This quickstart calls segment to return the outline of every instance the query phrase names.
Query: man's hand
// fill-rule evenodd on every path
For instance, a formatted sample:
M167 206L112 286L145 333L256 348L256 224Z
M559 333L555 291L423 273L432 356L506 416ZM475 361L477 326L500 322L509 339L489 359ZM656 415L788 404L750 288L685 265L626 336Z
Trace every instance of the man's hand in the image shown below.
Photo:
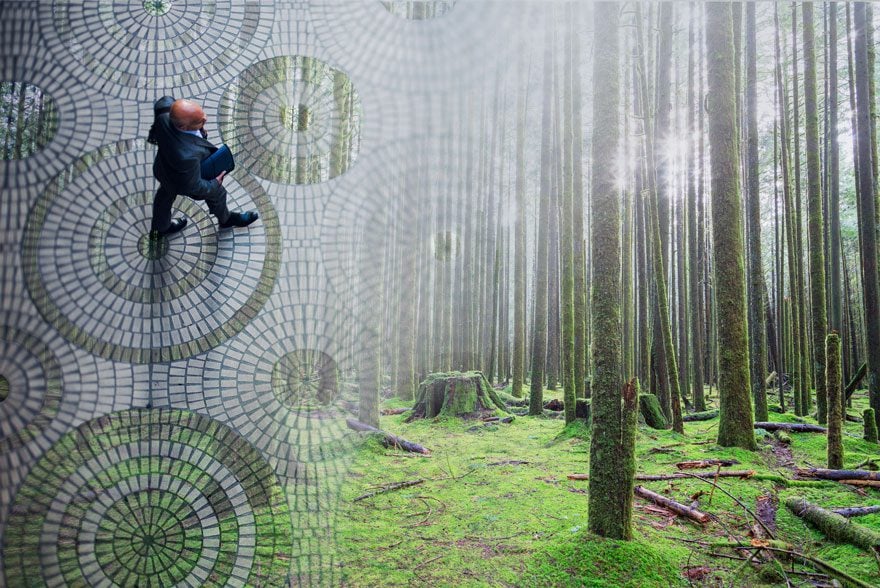
M219 185L222 185L223 180L227 172L226 171L222 171L215 179L218 181Z

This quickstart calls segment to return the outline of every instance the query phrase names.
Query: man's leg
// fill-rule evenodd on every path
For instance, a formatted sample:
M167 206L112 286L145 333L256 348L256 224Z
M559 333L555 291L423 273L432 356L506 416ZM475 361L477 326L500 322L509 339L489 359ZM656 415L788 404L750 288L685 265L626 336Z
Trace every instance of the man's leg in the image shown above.
M169 229L171 222L171 211L176 195L170 192L160 185L155 195L153 205L153 213L151 227L152 231L164 232Z
M209 210L217 219L219 223L225 223L229 219L230 213L227 207L227 193L225 189L220 189L215 193L204 198L204 200L208 206ZM192 198L196 200L200 198Z

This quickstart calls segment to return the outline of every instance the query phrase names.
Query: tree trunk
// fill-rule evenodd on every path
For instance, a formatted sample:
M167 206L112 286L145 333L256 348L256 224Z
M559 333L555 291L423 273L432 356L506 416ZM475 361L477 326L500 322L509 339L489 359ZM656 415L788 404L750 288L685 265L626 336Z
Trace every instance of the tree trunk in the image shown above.
M758 137L757 116L757 51L756 28L756 8L754 3L748 3L746 19L747 39L746 51L747 69L747 132L748 194L749 274L749 336L752 343L751 350L751 378L756 420L768 420L768 414L766 390L766 348L765 341L766 331L764 319L764 285L762 265L760 196L759 187Z
M592 293L592 333L602 344L592 346L594 373L592 384L592 431L590 447L589 528L593 533L610 538L628 540L632 537L631 524L635 461L634 451L637 402L636 385L621 382L620 285L620 222L619 201L614 178L615 158L618 150L620 81L619 76L618 32L619 6L613 2L597 2L594 6L594 50L593 99L592 192L593 203L591 221L593 274Z
M548 235L550 191L552 121L551 114L551 107L554 101L552 91L552 33L548 15L548 20L545 41L544 64L544 93L542 123L541 166L538 229L535 281L532 345L532 360L529 415L543 415L543 395L547 342L547 296Z
M713 247L715 256L715 277L718 320L720 417L718 439L719 445L755 450L757 446L752 428L753 418L750 384L748 339L746 321L745 288L740 195L738 177L739 155L733 73L733 23L731 5L711 3L706 5L709 96L709 129L712 182Z
M878 264L874 177L872 166L871 141L871 112L867 47L868 27L866 2L857 2L854 9L855 35L855 49L854 53L856 80L857 115L858 129L859 195L860 206L858 210L862 272L863 299L867 337L867 361L869 401L880 426L880 298L878 294Z
M830 333L826 339L826 351L825 356L827 363L824 370L826 378L828 430L827 435L827 460L829 469L841 469L843 465L843 453L842 434L844 409L841 400L840 339L838 333Z
M814 378L819 422L823 424L826 420L827 409L824 372L825 364L825 339L827 328L825 288L824 229L821 182L821 164L819 150L818 112L817 101L815 43L814 36L813 9L812 2L802 3L803 24L805 113L808 184L808 217L810 253L809 257L810 273L812 339L814 356Z

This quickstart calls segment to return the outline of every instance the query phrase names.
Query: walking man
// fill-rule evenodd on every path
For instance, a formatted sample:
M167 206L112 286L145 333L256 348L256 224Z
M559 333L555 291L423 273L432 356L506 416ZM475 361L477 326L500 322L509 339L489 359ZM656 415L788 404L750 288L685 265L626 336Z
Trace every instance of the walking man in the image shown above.
M220 228L245 227L259 219L256 211L240 212L230 212L227 207L227 191L222 185L226 171L211 180L201 178L201 162L218 149L208 141L204 125L207 119L201 106L194 101L164 96L154 104L155 119L147 141L159 146L152 170L160 185L154 198L151 231L157 235L170 235L185 229L187 218L171 219L171 211L174 200L179 193L195 200L204 200L212 214L217 218Z

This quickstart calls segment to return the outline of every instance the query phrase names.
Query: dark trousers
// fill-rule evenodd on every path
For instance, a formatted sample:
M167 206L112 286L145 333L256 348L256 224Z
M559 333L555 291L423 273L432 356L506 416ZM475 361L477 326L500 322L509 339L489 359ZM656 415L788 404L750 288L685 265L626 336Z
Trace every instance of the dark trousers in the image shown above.
M164 188L161 184L155 195L153 205L153 212L151 230L162 232L169 228L171 221L171 210L177 195ZM218 220L218 222L223 223L229 219L230 213L227 207L225 190L219 190L215 194L202 198L198 197L188 196L194 200L204 200L207 204L210 211Z

